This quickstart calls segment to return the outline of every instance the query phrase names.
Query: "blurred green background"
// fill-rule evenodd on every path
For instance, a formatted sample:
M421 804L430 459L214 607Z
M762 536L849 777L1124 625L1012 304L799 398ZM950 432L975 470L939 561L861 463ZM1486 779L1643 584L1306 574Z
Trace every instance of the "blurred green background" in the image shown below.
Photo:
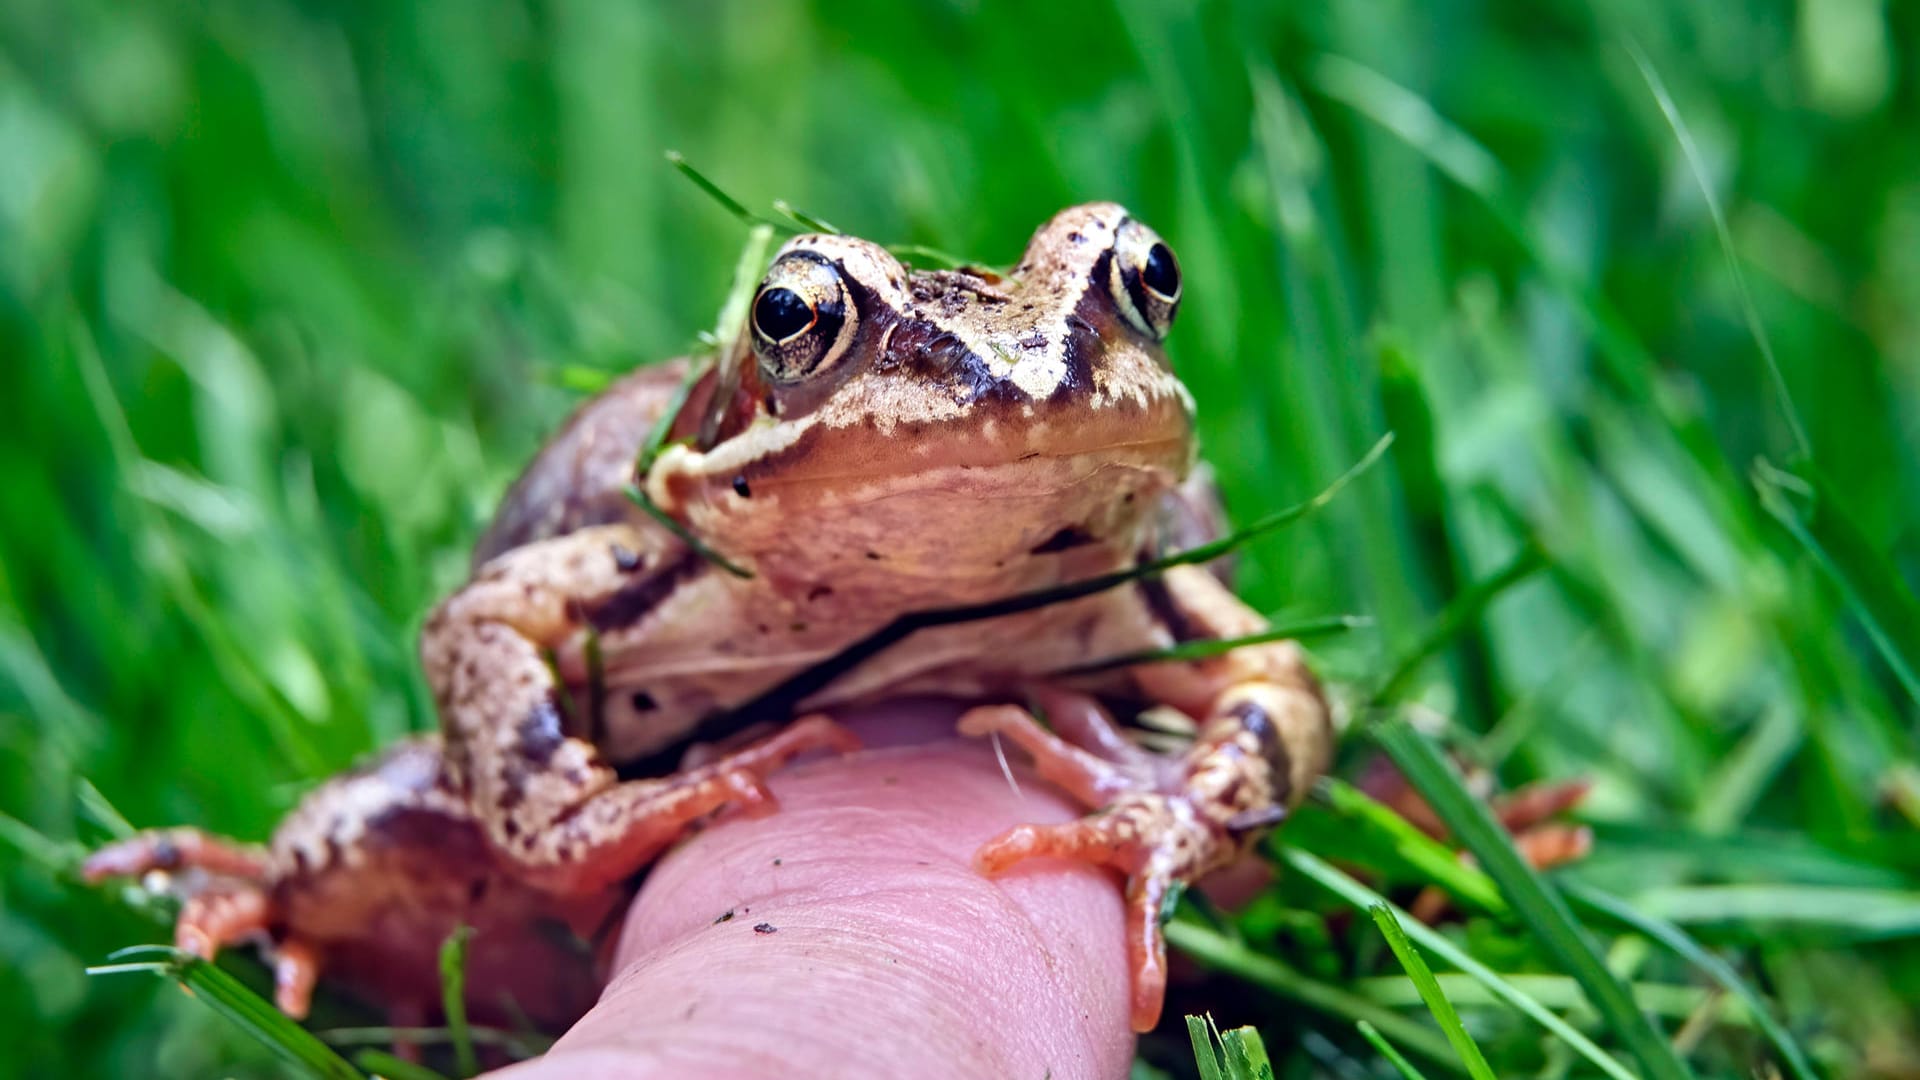
M468 545L518 464L600 374L683 352L714 319L745 230L662 162L674 147L750 206L781 198L857 234L1011 263L1034 225L1068 202L1117 198L1157 227L1182 256L1189 290L1169 348L1199 402L1205 446L1242 521L1310 494L1390 428L1400 435L1388 464L1307 523L1244 553L1242 591L1263 611L1371 614L1375 626L1319 645L1325 670L1350 703L1430 639L1442 647L1390 696L1508 784L1586 775L1596 854L1568 874L1681 923L1742 971L1830 1076L1920 1076L1920 773L1915 766L1920 530L1920 8L1877 0L1213 3L640 3L623 0L206 1L9 0L0 6L0 972L0 1075L277 1075L245 1037L161 980L82 974L117 946L164 937L154 917L72 881L72 855L121 827L186 822L260 838L310 783L430 719L411 643L427 605L461 580ZM1370 926L1326 918L1324 898L1290 882L1244 918L1250 948L1426 1021ZM1702 1075L1747 1076L1769 1050L1686 964L1610 929L1601 941ZM1177 1004L1261 1025L1283 1076L1392 1076L1346 1018L1220 976ZM1613 1046L1513 921L1478 917L1447 932ZM1501 1007L1460 1004L1501 1075L1592 1075L1590 1067ZM1544 565L1428 639L1429 621L1531 544ZM1178 1054L1149 1041L1147 1058L1179 1074Z

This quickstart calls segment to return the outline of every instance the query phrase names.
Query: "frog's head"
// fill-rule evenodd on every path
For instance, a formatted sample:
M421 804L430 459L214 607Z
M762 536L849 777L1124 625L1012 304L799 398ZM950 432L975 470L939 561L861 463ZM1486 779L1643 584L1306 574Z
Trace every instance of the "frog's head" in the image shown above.
M695 437L660 456L646 481L652 498L725 553L782 582L877 582L873 592L900 593L903 578L918 582L909 601L959 600L1079 572L1135 554L1157 496L1184 475L1193 460L1192 403L1161 348L1181 299L1181 274L1171 251L1153 231L1112 203L1065 209L1036 233L1019 263L1005 276L976 269L910 272L880 245L840 235L802 235L783 246L754 297L745 335L753 354L709 377L677 429Z

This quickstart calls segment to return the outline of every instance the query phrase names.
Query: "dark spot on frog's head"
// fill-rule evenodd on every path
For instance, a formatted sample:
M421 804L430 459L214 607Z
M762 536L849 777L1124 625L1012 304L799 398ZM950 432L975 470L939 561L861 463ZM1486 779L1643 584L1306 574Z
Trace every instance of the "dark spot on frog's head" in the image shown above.
M1062 552L1085 546L1096 541L1095 537L1081 526L1069 526L1062 528L1030 550L1031 554L1037 555Z
M832 595L834 591L831 586L824 584L814 585L808 592L805 598L809 601L817 601Z
M564 739L560 713L553 699L549 696L532 708L520 723L517 731L520 755L536 768L548 766Z
M1079 244L1084 243L1086 238L1081 232L1075 230L1068 233L1068 238L1072 243Z
M636 690L631 695L630 702L635 712L649 712L658 708L658 702L651 694L644 690Z
M780 408L778 398L770 390L765 396L763 400L764 408L767 415L772 418L778 418L780 414Z
M865 551L865 558L869 560L878 561L883 557L877 552L871 550Z
M747 478L743 475L736 475L732 481L732 487L735 493L742 499L751 498L751 490Z

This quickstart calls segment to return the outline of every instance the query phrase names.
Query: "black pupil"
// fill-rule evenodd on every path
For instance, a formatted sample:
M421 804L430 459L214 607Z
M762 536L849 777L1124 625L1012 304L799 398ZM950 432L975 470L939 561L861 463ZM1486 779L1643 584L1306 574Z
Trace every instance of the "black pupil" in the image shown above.
M1149 251L1141 276L1143 283L1163 297L1177 296L1180 286L1179 272L1173 255L1163 243L1155 243Z
M814 311L796 292L783 287L775 287L762 292L754 307L754 321L761 333L774 341L783 341L808 328L814 321Z

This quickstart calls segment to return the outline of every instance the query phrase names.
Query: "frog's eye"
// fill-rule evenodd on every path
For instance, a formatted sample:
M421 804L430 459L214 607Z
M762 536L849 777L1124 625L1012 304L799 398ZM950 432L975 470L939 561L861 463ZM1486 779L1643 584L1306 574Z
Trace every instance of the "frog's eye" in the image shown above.
M765 376L777 383L794 383L832 366L847 350L856 323L840 271L831 260L817 253L802 250L789 252L776 260L755 297L750 316L753 347Z
M1179 266L1170 248L1147 226L1128 218L1118 229L1111 261L1109 288L1117 308L1135 329L1155 341L1163 339L1170 328L1181 298L1182 282Z

